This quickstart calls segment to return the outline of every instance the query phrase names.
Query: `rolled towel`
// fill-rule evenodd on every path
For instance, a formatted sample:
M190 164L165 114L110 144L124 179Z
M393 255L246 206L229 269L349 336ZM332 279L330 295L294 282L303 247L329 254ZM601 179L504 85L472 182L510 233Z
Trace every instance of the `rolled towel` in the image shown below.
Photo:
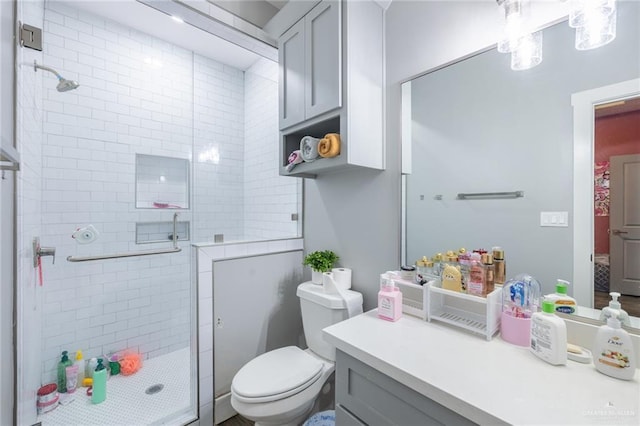
M321 139L318 145L318 152L321 157L327 158L331 158L336 156L340 154L340 146L341 144L340 135L336 133L330 133L325 135L324 139Z
M306 162L311 162L318 158L319 154L318 153L318 146L320 139L309 136L305 136L301 139L300 148L302 159Z
M287 172L291 172L296 165L302 163L303 161L300 150L295 150L289 155L288 160L288 164L286 167Z

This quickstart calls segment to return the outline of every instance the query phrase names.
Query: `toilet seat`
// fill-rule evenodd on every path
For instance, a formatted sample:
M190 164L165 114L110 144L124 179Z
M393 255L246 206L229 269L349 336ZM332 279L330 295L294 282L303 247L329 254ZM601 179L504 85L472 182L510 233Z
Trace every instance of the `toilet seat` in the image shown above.
M240 369L233 379L231 386L232 393L239 401L247 403L261 403L275 401L289 397L298 393L309 387L321 377L323 372L323 362L297 347L289 346L265 353L252 360Z

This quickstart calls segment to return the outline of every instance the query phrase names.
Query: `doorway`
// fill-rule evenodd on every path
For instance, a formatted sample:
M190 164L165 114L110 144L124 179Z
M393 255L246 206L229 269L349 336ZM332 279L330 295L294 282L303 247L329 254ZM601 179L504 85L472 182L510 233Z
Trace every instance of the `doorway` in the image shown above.
M640 96L594 105L594 159L593 163L594 177L593 193L594 197L594 275L594 308L601 308L608 305L609 293L614 291L623 294L620 300L624 307L633 310L640 304L640 274L640 265L632 260L640 257L640 232L639 228L640 202L637 196L640 174Z

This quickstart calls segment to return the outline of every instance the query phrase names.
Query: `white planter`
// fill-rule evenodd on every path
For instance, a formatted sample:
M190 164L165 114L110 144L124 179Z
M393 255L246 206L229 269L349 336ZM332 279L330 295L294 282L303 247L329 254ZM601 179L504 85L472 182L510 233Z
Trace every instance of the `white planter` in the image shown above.
M312 282L315 284L321 285L322 283L322 279L323 273L312 269Z

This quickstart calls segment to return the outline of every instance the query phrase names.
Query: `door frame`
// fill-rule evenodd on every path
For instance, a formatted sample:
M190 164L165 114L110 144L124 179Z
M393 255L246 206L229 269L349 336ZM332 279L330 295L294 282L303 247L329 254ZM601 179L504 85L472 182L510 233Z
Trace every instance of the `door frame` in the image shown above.
M584 91L573 94L571 98L573 109L573 144L574 148L573 179L573 270L574 296L577 300L579 305L594 308L594 265L593 260L594 252L594 192L593 188L594 178L594 132L595 124L594 107L599 104L640 96L640 77L618 83Z

